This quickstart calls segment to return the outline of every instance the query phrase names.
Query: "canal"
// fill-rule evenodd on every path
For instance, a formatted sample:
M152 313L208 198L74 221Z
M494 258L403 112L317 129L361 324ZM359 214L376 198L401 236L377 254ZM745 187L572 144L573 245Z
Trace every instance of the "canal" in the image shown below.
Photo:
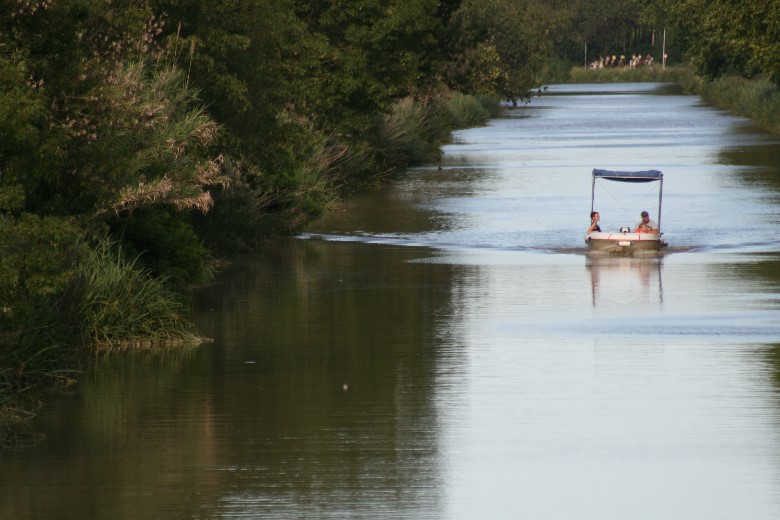
M345 200L304 233L257 254L238 259L195 296L194 311L200 330L214 342L184 350L96 358L75 389L47 403L35 425L46 437L36 449L0 455L0 518L417 518L676 519L780 519L780 143L744 119L733 117L665 84L552 85L544 95L481 128L457 131L438 164L407 170L383 188ZM659 256L625 257L588 255L583 237L590 221L592 168L664 171L662 230L669 245ZM658 219L657 185L597 187L597 205L603 230L635 225L643 209Z

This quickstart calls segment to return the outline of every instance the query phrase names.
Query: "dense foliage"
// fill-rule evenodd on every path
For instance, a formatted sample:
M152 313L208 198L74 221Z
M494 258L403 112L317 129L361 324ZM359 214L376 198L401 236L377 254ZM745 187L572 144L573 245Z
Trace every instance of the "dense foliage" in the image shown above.
M749 77L764 75L774 82L780 82L780 3L774 0L714 0L710 1L696 0L666 0L659 3L676 31L687 38L687 54L701 75L712 78L727 74Z
M527 99L539 81L544 56L552 51L553 18L545 1L367 0L347 1L255 0L1 0L0 11L0 215L11 224L36 221L34 240L75 228L84 247L93 249L104 236L126 260L182 289L207 280L212 254L253 248L266 237L293 232L317 215L343 190L375 181L400 168L436 157L438 143L447 138L447 129L466 120L444 107L456 90L514 100ZM25 306L14 299L3 301L2 326L9 328ZM43 273L54 267L59 250L38 259ZM19 279L28 267L12 264L10 280ZM14 298L26 298L20 286Z
M454 127L484 122L492 105L462 94L527 102L546 79L598 55L669 52L676 64L689 60L705 79L731 74L780 82L780 2L767 0L0 0L0 392L25 382L32 361L49 371L59 355L77 345L123 343L145 337L179 340L193 337L177 295L209 278L211 257L232 251L250 250L267 238L291 233L319 215L340 193L381 180L401 167L436 159L439 145ZM125 290L141 297L120 297ZM5 408L0 400L0 428Z

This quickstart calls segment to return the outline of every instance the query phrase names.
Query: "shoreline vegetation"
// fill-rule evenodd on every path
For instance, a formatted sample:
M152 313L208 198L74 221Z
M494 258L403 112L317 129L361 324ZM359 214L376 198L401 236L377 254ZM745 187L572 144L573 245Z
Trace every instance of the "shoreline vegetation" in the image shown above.
M773 134L780 128L780 37L777 27L755 21L780 17L780 3L714 0L715 7L686 0L627 0L620 2L521 0L364 0L357 2L309 2L297 0L94 0L5 0L0 15L0 449L26 446L33 437L27 429L46 389L73 385L85 354L130 349L178 348L205 340L193 326L188 307L194 289L210 282L220 262L234 254L256 251L278 238L294 234L348 194L377 186L408 166L435 162L454 129L481 126L502 109L531 101L544 83L575 81L671 81L711 103L746 116ZM585 47L593 54L618 49L659 56L661 40L667 51L691 66L631 70L571 68Z
M159 276L122 252L120 247L105 236L90 245L79 225L48 222L46 218L28 216L17 221L0 218L0 249L6 254L0 263L0 276L6 283L0 285L4 306L0 311L6 328L0 336L0 449L27 448L40 440L29 424L41 402L39 393L46 389L66 388L77 382L81 360L86 353L105 354L121 351L178 348L210 342L210 338L201 337L188 317L186 301L189 292L177 291L169 278ZM407 98L397 101L383 117L378 132L381 136L382 169L369 172L364 181L350 183L351 189L369 189L384 182L395 172L412 165L435 162L440 158L440 146L449 140L453 130L480 126L499 115L502 109L496 97L474 96L451 92L435 100L423 103ZM58 254L58 259L36 262L53 251ZM205 284L212 278L211 270L202 279Z
M45 218L16 223L31 232L37 242L15 249L0 238L0 245L6 255L2 264L23 265L26 259L46 254L50 244L73 245L60 251L62 258L47 270L35 273L35 266L24 266L30 279L25 304L30 321L0 335L0 449L9 449L33 445L36 438L28 424L40 402L36 389L68 387L77 381L79 359L84 352L105 353L114 351L177 348L212 341L200 336L186 315L186 294L177 293L166 280L126 259L106 237L92 247L86 247L83 233L76 226L47 236ZM445 97L423 105L410 98L399 100L383 118L381 129L383 153L388 158L384 170L373 172L358 190L381 184L395 172L410 165L435 162L439 157L439 147L447 142L453 130L479 126L499 115L502 109L497 98L450 93ZM566 83L658 82L679 84L685 93L698 95L707 102L734 114L749 118L766 131L780 136L780 89L767 80L724 77L711 81L701 80L689 66L670 66L665 69L615 69L597 70L573 67ZM13 223L0 218L0 235L8 239L24 233L8 227ZM1 311L7 315L10 311L7 304ZM63 309L71 309L71 315L63 314ZM66 335L60 329L68 323Z
M698 95L707 103L735 115L749 118L761 129L774 135L780 135L780 87L763 77L749 78L732 75L726 75L713 79L705 79L695 74L693 67L686 65L668 66L664 69L657 65L650 69L645 68L633 69L626 68L596 69L581 67L573 67L566 81L570 83L658 82L673 83L681 86L685 94Z

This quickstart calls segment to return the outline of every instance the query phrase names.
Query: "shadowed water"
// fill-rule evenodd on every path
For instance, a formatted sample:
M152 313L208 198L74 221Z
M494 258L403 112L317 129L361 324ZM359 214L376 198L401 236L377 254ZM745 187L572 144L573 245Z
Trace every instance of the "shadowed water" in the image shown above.
M745 121L713 109L665 84L551 86L547 95L485 127L458 132L438 165L407 171L383 189L350 199L301 236L236 262L195 298L198 325L214 342L181 352L154 353L97 360L72 393L48 404L36 425L47 437L35 450L0 455L0 518L321 518L780 519L780 144ZM660 256L637 258L587 255L584 247L594 169L659 169L665 173L662 226L669 248ZM595 192L604 230L634 224L643 208L657 218L657 186L609 187Z

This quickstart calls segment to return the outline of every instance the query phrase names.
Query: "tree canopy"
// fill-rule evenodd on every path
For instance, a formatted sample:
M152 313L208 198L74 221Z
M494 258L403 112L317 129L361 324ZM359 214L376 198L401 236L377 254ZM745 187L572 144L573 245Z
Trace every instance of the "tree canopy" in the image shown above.
M676 61L689 60L702 76L711 78L727 73L780 80L780 3L771 0L81 0L0 0L0 213L12 216L26 213L76 218L90 229L107 228L118 237L134 236L131 228L144 219L177 219L179 225L201 233L216 226L202 224L221 199L233 201L218 211L225 219L242 197L262 223L276 218L274 229L288 232L319 213L333 184L343 183L345 156L361 167L352 180L387 167L371 148L384 137L377 128L399 100L409 98L423 103L450 91L498 97L513 102L529 100L553 62L582 63L582 53L661 53L659 36L665 28Z

